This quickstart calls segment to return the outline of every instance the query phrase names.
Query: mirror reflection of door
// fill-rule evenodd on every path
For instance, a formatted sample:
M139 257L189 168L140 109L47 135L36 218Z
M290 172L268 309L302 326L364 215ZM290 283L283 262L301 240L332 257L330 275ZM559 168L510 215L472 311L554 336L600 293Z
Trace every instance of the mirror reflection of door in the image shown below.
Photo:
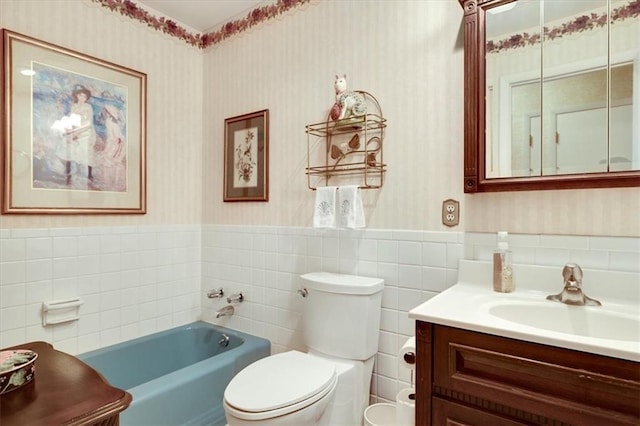
M631 103L624 105L611 107L610 122L610 138L609 171L629 171L639 168L637 162L634 168L633 158L638 156L638 142L629 144L629 141L633 141L633 127L627 124L633 123L633 105ZM636 151L634 154L634 147Z
M631 146L628 142L631 138L631 127L627 124L631 123L631 105L622 105L610 108L610 129L609 146L602 142L607 140L607 129L604 125L607 121L607 108L597 108L558 114L556 118L557 128L557 174L563 174L590 172L607 172L607 157L612 171L631 170ZM579 141L579 146L577 150L574 141Z
M632 118L633 64L626 64L612 68L609 74L603 69L557 77L545 82L542 89L537 81L511 86L511 143L521 147L512 150L512 176L531 176L601 172L632 169ZM542 98L546 107L541 122L540 115L534 113ZM606 109L608 92L611 99L610 109Z
M538 115L529 118L529 176L540 176L541 174L542 157L541 140L541 117Z
M556 169L554 173L559 174L565 174L589 172L605 172L607 167L606 160L603 164L599 161L607 158L607 113L606 108L594 108L582 110L565 112L556 115Z

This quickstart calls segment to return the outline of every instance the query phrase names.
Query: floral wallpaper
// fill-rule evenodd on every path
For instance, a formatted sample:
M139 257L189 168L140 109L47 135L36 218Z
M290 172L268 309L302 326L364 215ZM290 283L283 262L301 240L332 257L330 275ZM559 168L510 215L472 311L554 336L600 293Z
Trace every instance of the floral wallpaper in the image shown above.
M309 0L279 0L274 4L258 7L249 12L245 18L228 22L218 30L210 33L196 34L191 33L170 19L156 17L140 7L133 0L92 0L92 1L120 14L147 24L149 27L180 39L197 48L203 49L221 42L234 35L242 32L260 23L276 17L281 14L300 5L311 2Z
M544 27L544 34L546 39L552 40L561 38L577 32L589 31L606 25L607 21L607 13L602 14L593 13L577 17L570 21L557 26L553 28ZM520 34L514 34L505 39L497 41L489 40L486 45L486 53L497 53L505 50L534 45L540 42L540 33L534 33L530 34L525 32ZM640 16L640 0L633 0L629 3L611 11L611 21L614 22L636 17Z

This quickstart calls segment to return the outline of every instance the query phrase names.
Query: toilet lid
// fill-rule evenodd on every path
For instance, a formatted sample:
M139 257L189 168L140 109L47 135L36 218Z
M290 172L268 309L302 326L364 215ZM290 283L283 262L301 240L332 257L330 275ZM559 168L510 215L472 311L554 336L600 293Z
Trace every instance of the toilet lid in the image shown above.
M310 398L319 393L329 386L335 383L336 373L335 364L327 360L296 351L289 351L264 358L252 363L236 375L225 389L224 396L225 402L236 409L244 412L255 413L274 410L295 404Z

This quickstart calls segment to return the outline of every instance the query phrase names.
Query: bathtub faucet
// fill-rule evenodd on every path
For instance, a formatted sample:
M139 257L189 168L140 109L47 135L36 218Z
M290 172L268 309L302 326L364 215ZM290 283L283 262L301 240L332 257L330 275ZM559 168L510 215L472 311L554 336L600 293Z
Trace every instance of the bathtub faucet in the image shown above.
M244 300L244 296L242 292L235 294L233 294L227 297L227 302L230 303L239 303L243 301Z
M230 316L234 314L234 307L230 305L229 305L222 308L216 312L216 318L219 318L223 316Z
M221 298L224 296L224 292L223 288L220 288L216 290L211 290L207 292L207 297L210 298Z
M601 302L585 295L582 290L582 285L583 273L579 265L571 263L569 263L564 266L562 273L564 281L564 288L559 294L547 296L547 299L571 305L586 306L584 305L595 306L600 306Z

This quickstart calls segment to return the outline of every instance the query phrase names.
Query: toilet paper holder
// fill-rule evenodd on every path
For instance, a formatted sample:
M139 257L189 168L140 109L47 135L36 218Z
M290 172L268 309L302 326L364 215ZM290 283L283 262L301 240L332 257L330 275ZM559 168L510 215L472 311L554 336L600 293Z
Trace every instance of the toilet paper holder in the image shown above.
M416 357L414 352L408 352L403 355L404 360L407 364L414 365L416 361Z
M411 374L410 381L412 388L414 385L414 372L416 364L417 359L416 352L416 346L415 337L412 336L403 344L400 350L399 357L401 365L409 369Z
M411 365L415 365L416 361L416 356L414 352L406 352L403 356L405 363ZM411 371L411 378L410 382L412 387L414 386L414 372L412 368Z

